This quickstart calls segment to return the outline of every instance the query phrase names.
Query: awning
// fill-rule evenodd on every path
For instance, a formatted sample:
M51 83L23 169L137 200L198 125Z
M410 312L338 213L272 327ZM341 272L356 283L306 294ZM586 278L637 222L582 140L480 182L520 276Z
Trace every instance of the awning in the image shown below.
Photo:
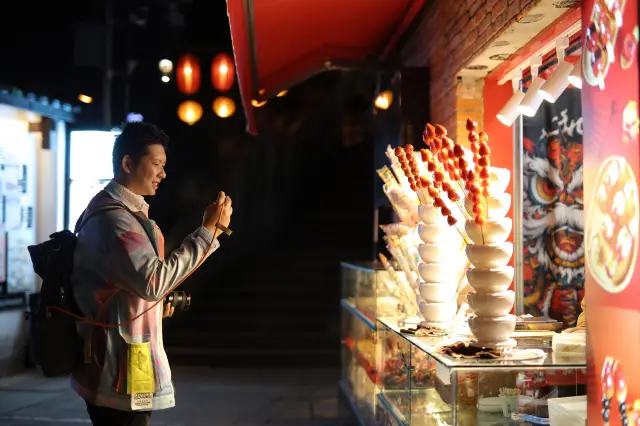
M247 131L252 134L258 134L255 125L252 101L264 101L324 70L335 69L368 62L378 64L386 59L424 4L426 0L227 0L227 5L239 87L247 120Z

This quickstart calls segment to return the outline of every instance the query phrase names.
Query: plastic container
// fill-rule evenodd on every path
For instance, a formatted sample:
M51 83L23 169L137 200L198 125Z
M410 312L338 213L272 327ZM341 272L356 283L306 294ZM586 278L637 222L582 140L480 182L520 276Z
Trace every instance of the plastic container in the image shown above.
M549 399L549 410L551 425L574 426L587 426L587 396L578 396L573 397Z
M554 335L552 341L552 349L556 354L568 356L582 356L586 355L586 333L579 332L575 333L559 333Z

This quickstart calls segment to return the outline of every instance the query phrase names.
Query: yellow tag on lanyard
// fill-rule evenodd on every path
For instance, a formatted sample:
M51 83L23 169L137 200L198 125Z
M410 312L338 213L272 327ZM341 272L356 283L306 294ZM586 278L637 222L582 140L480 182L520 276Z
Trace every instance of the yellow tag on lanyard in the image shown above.
M155 391L155 380L149 341L144 343L133 343L129 344L127 369L127 393L132 395L135 394L153 394Z

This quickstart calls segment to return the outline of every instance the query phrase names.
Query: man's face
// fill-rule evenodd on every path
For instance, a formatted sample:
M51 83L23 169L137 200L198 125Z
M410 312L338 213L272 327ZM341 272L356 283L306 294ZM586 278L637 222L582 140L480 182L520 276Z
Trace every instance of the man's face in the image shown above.
M159 144L148 145L147 154L140 158L139 162L133 162L131 158L126 155L123 159L123 169L127 172L129 180L127 188L136 194L146 196L155 194L161 181L167 176L164 170L167 160L165 151L163 146Z

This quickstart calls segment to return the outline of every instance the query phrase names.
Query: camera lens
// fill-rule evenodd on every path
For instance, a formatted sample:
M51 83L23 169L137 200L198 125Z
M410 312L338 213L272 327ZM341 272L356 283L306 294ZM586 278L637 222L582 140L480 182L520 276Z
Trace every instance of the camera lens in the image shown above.
M185 311L190 308L191 302L191 296L189 293L182 291L174 291L167 296L164 301L164 304L169 304L177 311Z

